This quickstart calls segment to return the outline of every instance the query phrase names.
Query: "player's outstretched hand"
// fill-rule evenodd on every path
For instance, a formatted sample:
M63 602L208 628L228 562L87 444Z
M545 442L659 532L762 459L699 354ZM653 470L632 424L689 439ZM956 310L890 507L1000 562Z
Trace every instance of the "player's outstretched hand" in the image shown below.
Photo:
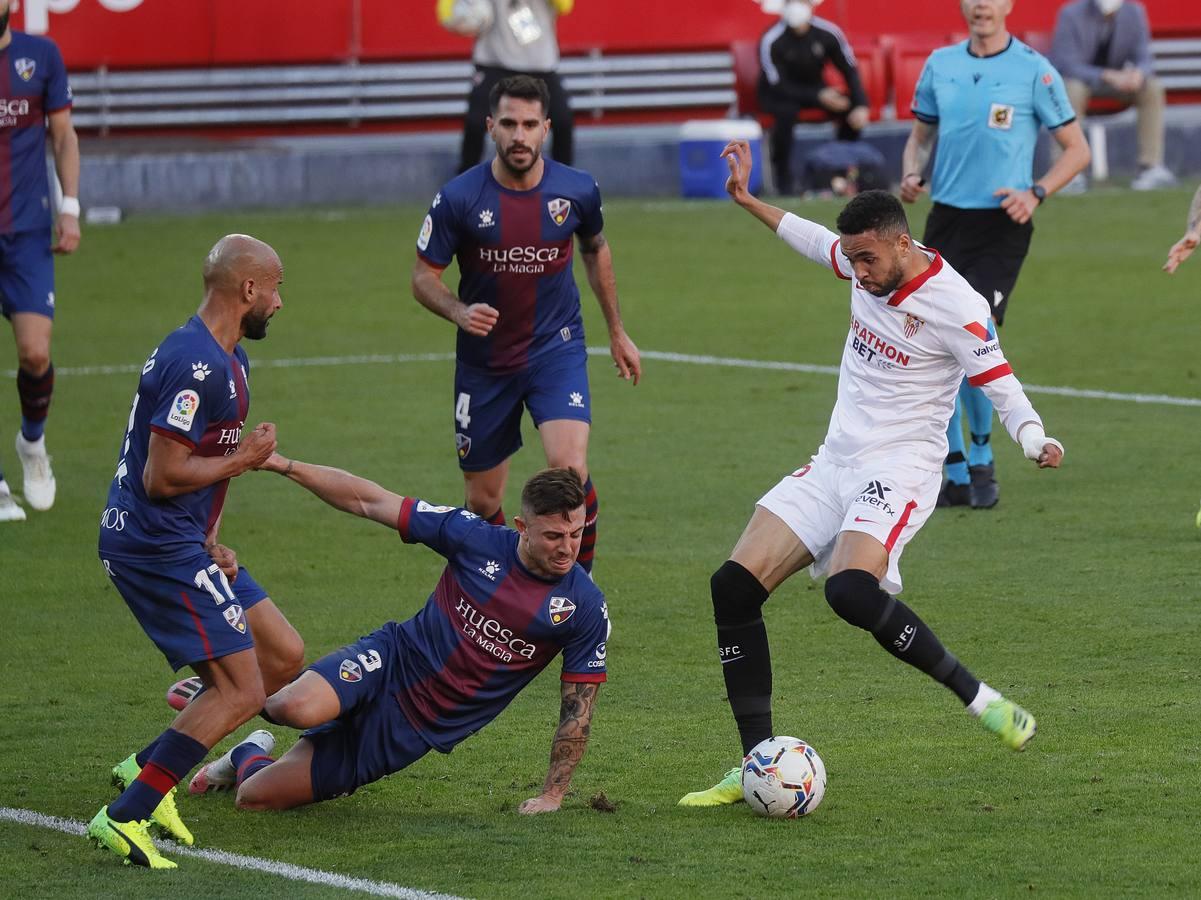
M518 809L519 813L526 815L532 815L540 813L551 812L559 810L561 805L561 798L553 798L544 794L537 797L528 799L521 804Z
M1037 460L1038 468L1058 468L1062 461L1064 453L1062 446L1057 442L1050 440L1043 446L1043 451Z
M55 242L53 248L53 253L64 254L69 254L77 248L81 239L80 223L77 217L68 215L59 215L55 228Z
M1174 273L1180 264L1184 262L1201 243L1201 234L1190 232L1175 243L1169 252L1167 260L1162 270L1170 274Z
M235 580L238 573L238 564L236 553L230 548L218 542L204 547L210 557L219 567L222 572L232 584Z
M749 142L741 140L733 140L728 143L720 155L726 159L730 172L726 185L727 192L737 201L749 195L749 185L752 166L752 157Z
M634 385L639 384L641 373L640 354L638 348L625 332L622 330L611 335L611 354L620 377L626 380L632 380Z
M1019 191L1006 187L995 191L993 196L1002 197L1001 207L1016 224L1024 224L1032 218L1034 211L1040 203L1030 190Z
M259 469L265 464L275 451L277 446L276 427L273 423L260 423L240 443L237 452L242 455L248 469Z
M457 323L461 329L474 336L481 337L487 336L492 330L499 318L498 310L486 303L474 303L461 308Z

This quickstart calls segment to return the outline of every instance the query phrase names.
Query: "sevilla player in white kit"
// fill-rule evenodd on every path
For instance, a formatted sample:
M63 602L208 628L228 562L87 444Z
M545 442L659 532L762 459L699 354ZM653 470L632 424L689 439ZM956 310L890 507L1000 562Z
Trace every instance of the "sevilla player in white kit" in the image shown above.
M747 189L752 157L746 142L731 142L723 151L731 170L727 188L733 199L801 254L826 267L851 287L851 321L841 363L838 395L826 439L810 461L786 477L762 498L729 559L712 577L711 585L722 670L744 753L774 734L771 715L771 666L762 608L770 593L789 576L809 566L814 577L828 573L824 595L835 614L870 633L885 650L950 688L982 723L1017 751L1035 734L1035 718L972 675L909 607L893 596L902 589L899 556L935 508L947 446L946 429L964 373L989 396L1009 433L1039 468L1059 467L1063 446L1045 435L1041 420L1002 354L986 301L934 251L913 240L900 201L883 190L855 196L838 217L839 234L758 200ZM741 801L740 768L735 766L715 787L684 796L681 806L710 806Z

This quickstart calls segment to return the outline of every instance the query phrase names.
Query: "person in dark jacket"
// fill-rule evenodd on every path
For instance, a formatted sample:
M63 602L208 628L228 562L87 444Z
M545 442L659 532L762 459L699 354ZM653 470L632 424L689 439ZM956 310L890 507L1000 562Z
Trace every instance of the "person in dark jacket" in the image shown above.
M813 10L822 0L790 0L785 4L781 19L762 35L759 46L760 70L758 92L760 107L774 119L770 139L770 152L777 191L782 194L791 193L793 185L790 159L796 115L804 109L822 109L836 120L838 140L857 140L869 117L867 98L858 73L853 52L842 30L833 23L813 15ZM832 64L845 78L849 95L824 82L823 72L827 63Z

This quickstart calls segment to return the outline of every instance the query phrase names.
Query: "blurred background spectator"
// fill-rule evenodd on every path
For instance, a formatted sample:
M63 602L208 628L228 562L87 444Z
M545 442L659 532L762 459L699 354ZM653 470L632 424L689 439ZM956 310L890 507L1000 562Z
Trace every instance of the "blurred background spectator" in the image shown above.
M825 110L837 123L837 138L841 141L856 141L869 118L868 102L855 62L854 54L841 29L833 23L813 16L813 10L822 0L787 0L780 21L766 30L759 41L760 75L758 89L760 107L773 119L770 135L770 153L777 193L788 194L794 190L790 159L793 145L793 130L798 113L807 109ZM829 62L840 72L847 85L846 93L826 83L823 72Z
M530 74L542 79L550 90L551 147L553 159L572 166L574 155L573 121L569 99L557 74L560 58L556 27L558 17L571 11L575 0L437 0L438 20L451 31L475 38L472 59L475 68L464 125L459 172L479 164L483 150L486 119L489 113L488 97L492 87L502 79L515 74Z
M1094 96L1116 99L1136 107L1139 172L1130 185L1135 190L1150 190L1175 185L1176 178L1164 165L1164 121L1165 91L1162 82L1154 76L1149 21L1143 5L1135 0L1075 0L1062 6L1057 17L1050 57L1064 78L1069 98L1082 125L1090 101ZM1076 193L1086 189L1085 175L1079 174L1065 192Z

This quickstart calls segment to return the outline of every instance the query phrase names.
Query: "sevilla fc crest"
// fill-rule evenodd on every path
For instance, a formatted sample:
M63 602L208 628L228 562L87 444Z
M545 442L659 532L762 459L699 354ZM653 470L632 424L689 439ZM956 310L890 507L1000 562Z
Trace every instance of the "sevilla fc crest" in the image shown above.
M576 606L570 598L553 596L550 598L549 613L552 625L556 625L561 624L571 617L576 610Z
M566 220L570 214L571 208L571 201L559 198L548 201L547 206L549 214L556 225L562 225Z
M16 72L23 81L29 82L35 73L36 67L36 62L32 59L23 57L16 60L14 64Z
M360 681L362 677L362 672L360 666L354 661L350 659L344 659L341 663L339 669L339 676L344 682L354 683Z
M913 338L924 323L924 321L911 314L906 314L906 316L903 328L905 337L909 339Z

